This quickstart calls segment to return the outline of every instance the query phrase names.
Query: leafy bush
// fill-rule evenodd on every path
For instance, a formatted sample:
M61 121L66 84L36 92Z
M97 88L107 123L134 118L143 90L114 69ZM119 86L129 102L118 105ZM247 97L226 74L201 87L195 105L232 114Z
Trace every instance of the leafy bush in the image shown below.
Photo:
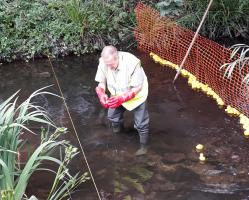
M215 0L210 10L209 14L205 23L201 31L202 34L210 38L227 37L236 37L240 36L245 38L249 38L249 18L248 14L249 10L249 0ZM182 18L181 18L179 22L187 27L192 28L190 29L196 30L202 16L208 4L209 0L188 0L186 6L186 15Z
M17 59L24 59L28 61L36 56L39 57L45 56L49 51L53 56L64 55L71 53L78 55L85 53L94 51L102 48L104 44L114 44L127 43L132 37L132 28L135 23L135 19L133 9L136 3L125 0L113 0L109 1L95 0L91 1L77 0L49 0L45 1L37 0L11 0L2 0L0 6L0 61L11 61Z
M208 37L213 39L221 37L238 37L249 38L249 14L248 16L249 8L249 0L215 0L212 5L207 18L201 30L201 34ZM182 11L181 15L178 20L178 23L186 27L196 31L198 26L210 0L167 0L160 3L159 5L163 5L160 8L162 15L171 15L172 11L178 13ZM180 5L184 2L184 6Z
M156 4L156 7L159 9L162 16L166 16L171 18L175 18L180 16L183 12L184 1L182 0L165 0L167 1L163 1Z

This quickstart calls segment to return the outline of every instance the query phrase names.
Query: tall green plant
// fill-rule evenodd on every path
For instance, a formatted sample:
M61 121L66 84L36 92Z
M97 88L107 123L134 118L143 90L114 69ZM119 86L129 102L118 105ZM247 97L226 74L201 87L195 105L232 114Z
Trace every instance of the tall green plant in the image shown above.
M66 3L64 7L65 11L65 12L67 16L75 25L80 27L81 29L81 33L80 31L81 36L83 36L85 28L86 28L88 24L88 18L92 13L87 4L82 2L81 0L71 0L67 2Z
M68 15L69 19L71 19L74 23L82 25L84 17L84 12L82 4L83 3L79 0L70 0L72 1L68 1L65 6L65 10L67 15Z
M234 50L233 51L231 55L231 59L235 61L232 62L230 63L226 63L220 67L223 69L224 67L225 71L224 76L231 78L232 74L233 74L234 70L238 70L240 73L244 82L249 85L249 45L242 44L238 44L233 46L230 48ZM239 57L238 59L238 52L240 52ZM244 69L246 72L246 74L244 73L243 72Z
M3 163L5 163L8 169L11 173L15 171L18 149L23 142L20 138L22 131L25 130L28 132L35 133L26 126L30 122L34 122L41 123L49 125L54 126L53 124L42 108L38 106L31 103L31 99L36 96L42 94L46 94L49 92L45 92L40 89L35 92L26 100L18 106L17 103L18 97L16 97L18 91L0 105L0 145L1 149L0 153L0 157ZM13 174L10 177L3 177L0 183L0 187L6 189L10 189L10 185L13 186L15 179L15 174ZM0 167L0 171L4 171L5 167L3 165ZM8 182L7 178L9 178Z
M66 128L56 128L56 127L43 108L32 103L32 99L36 96L42 94L55 94L43 91L44 88L41 89L36 91L26 100L18 106L17 101L18 97L16 97L18 92L13 95L4 102L0 104L0 189L1 193L0 196L2 200L21 200L26 196L25 193L30 178L33 173L38 170L44 170L52 172L56 174L53 186L47 199L50 200L59 200L69 196L72 191L80 184L88 179L87 174L80 175L79 173L73 176L70 175L68 165L74 156L76 156L78 152L68 141L59 139L60 135L66 133ZM40 136L41 138L41 143L32 154L23 168L18 165L18 153L24 141L20 138L23 131L34 133L33 131L28 128L28 123L33 123L32 122L50 126L57 129L52 134L44 129L42 131ZM57 172L48 169L43 166L44 161L49 161L59 166ZM61 152L64 152L59 160L52 152L59 148Z
M249 0L215 0L209 12L208 16L204 25L201 31L201 34L206 36L210 38L227 37L236 37L240 36L245 38L249 38L249 32L248 28L249 24L249 15L247 14L249 11ZM209 1L210 0L185 0L185 7L183 16L177 21L184 26L193 30L196 30L200 22L201 18L204 13Z

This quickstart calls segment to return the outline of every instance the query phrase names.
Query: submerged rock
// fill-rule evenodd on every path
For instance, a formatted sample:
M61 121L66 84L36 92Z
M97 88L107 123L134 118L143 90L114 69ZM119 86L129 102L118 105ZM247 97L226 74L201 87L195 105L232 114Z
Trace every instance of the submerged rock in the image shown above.
M153 191L154 192L152 192L147 195L146 194L146 199L149 200L151 200L156 199L156 195L157 193Z
M122 177L122 180L126 185L136 189L138 191L143 194L145 193L143 185L139 182L138 181L137 179L134 179L128 176L124 176L126 177Z
M168 191L175 190L176 188L176 187L173 183L166 181L166 182L158 184L154 183L152 187L153 191Z
M239 155L232 155L231 158L234 162L240 162L241 159L240 159Z
M224 170L208 170L204 172L205 175L212 176L218 175L224 172Z
M148 199L144 196L146 195L139 194L137 194L133 196L132 199L133 200L146 200Z
M237 191L241 189L237 184L206 184L208 185L199 186L195 187L194 190L198 190L199 191L212 193L219 194L233 194Z
M148 181L153 176L153 172L149 170L144 167L140 166L136 166L132 168L128 171L137 175L141 181Z
M186 158L184 154L182 153L165 153L164 156L163 161L170 163L176 163L184 161Z
M132 200L132 197L129 195L128 195L124 197L124 200Z
M162 182L166 180L166 178L160 173L156 174L154 177L158 182Z
M107 192L105 192L102 188L100 192L101 198L103 200L110 200L111 198L111 194Z
M165 173L169 172L173 172L172 173L176 171L177 165L167 165L163 163L159 163L157 166L160 171L163 172L167 172Z
M39 73L35 73L31 76L36 77L43 78L47 78L51 77L51 74L48 72L41 72Z
M106 169L102 169L100 170L99 170L95 173L99 176L101 176L106 174L107 172L107 170Z
M233 174L231 175L236 176L238 173L238 171L235 167L231 166L230 166L228 170L230 174Z

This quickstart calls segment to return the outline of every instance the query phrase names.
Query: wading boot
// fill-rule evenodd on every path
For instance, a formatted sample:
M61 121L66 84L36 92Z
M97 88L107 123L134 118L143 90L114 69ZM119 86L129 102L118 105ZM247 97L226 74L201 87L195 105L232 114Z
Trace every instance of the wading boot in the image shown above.
M144 135L146 136L140 136L140 148L136 151L135 155L137 156L141 156L146 154L148 150L148 135Z
M124 127L123 123L111 123L112 132L115 134L117 134L123 131Z

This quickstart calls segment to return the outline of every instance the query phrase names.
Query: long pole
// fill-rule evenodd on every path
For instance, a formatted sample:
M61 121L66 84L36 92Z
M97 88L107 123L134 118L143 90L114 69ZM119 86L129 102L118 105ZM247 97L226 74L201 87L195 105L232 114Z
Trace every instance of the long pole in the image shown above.
M180 73L187 59L187 57L188 57L195 42L198 37L198 35L203 24L207 16L209 10L213 2L213 0L210 0L210 1L206 10L204 14L197 30L194 36L186 54L183 60L182 61L178 71L177 72L177 73L174 78L173 83L174 84Z

